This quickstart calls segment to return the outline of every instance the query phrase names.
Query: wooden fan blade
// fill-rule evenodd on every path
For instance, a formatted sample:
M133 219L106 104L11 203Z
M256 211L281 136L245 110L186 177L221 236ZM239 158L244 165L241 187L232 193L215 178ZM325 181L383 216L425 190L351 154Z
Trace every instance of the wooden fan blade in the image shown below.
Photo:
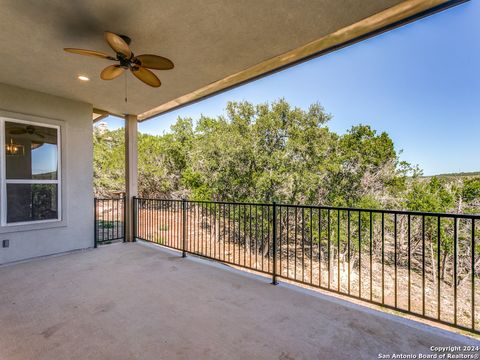
M98 51L81 49L73 48L64 48L65 51L71 53L83 55L92 56L103 58L111 60L117 60L113 57L112 57L105 53Z
M106 80L110 80L114 79L123 74L124 70L125 69L117 65L110 65L103 70L100 75L101 79Z
M150 54L143 54L135 57L139 61L141 66L147 68L161 70L166 70L173 69L174 65L172 61L164 57L159 56Z
M136 68L131 68L133 75L143 82L153 87L158 87L162 84L161 83L157 76L151 71L145 68L141 67L134 67Z
M105 32L105 39L112 49L117 53L123 54L127 59L131 59L132 53L129 47L129 46L121 37L114 33L110 32Z

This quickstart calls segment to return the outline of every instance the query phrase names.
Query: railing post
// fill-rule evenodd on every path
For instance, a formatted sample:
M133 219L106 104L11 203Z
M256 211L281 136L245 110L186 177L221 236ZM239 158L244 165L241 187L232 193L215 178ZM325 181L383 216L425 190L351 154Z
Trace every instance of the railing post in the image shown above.
M97 240L98 232L97 215L97 198L94 198L94 248L97 248Z
M182 199L182 248L182 257L185 258L186 256L186 249L187 229L187 203L186 199Z
M276 285L278 284L276 277L277 277L276 261L277 259L277 214L276 203L274 200L272 204L273 208L272 214L273 218L273 230L272 234L273 240L273 255L272 253L273 259L272 280L271 284Z
M132 220L133 232L132 230L133 235L132 242L136 242L137 236L137 215L138 217L137 210L137 198L135 195L132 200L132 210L133 214L132 216Z

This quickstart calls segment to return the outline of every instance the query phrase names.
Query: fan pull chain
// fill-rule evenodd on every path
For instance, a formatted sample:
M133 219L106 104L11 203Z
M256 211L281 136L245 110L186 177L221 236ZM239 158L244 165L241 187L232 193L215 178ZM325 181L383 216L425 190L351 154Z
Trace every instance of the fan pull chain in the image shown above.
M125 76L125 100L126 104L128 102L127 93L127 72L124 72Z

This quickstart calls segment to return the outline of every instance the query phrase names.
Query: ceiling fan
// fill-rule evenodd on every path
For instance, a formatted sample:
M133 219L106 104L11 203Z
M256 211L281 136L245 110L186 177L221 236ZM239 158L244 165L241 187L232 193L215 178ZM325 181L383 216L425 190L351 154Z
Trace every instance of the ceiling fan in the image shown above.
M130 70L134 76L146 84L155 87L159 87L161 83L157 76L148 69L163 70L171 70L174 66L173 62L167 58L156 55L146 54L135 56L129 46L131 40L128 36L115 34L107 31L104 35L107 42L111 48L115 51L116 55L111 56L103 52L91 50L72 48L64 48L65 51L77 54L98 57L114 61L118 61L118 64L107 66L100 74L101 79L106 80L111 80L116 78L123 74L125 70Z
M9 133L11 135L25 135L23 134L33 135L37 136L41 138L45 138L45 135L44 135L37 130L36 129L34 126L28 125L25 127L21 127L10 130Z

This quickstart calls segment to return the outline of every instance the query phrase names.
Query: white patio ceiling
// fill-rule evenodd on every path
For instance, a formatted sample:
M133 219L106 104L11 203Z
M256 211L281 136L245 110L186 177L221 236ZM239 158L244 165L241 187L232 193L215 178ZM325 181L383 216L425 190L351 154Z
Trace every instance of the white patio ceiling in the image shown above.
M261 0L225 0L221 1L179 0L108 0L62 1L0 0L0 54L2 61L0 82L90 103L96 108L115 114L135 114L142 120L258 76L349 40L448 2L444 0L336 0ZM112 52L103 39L103 34L106 30L130 36L132 40L131 47L136 54L152 53L168 57L174 61L175 69L168 71L156 71L163 84L157 89L148 87L129 74L128 79L128 103L124 102L125 81L123 77L110 81L99 80L99 72L111 62L107 60L64 53L63 47L75 47ZM80 74L90 76L90 82L82 82L77 79Z

